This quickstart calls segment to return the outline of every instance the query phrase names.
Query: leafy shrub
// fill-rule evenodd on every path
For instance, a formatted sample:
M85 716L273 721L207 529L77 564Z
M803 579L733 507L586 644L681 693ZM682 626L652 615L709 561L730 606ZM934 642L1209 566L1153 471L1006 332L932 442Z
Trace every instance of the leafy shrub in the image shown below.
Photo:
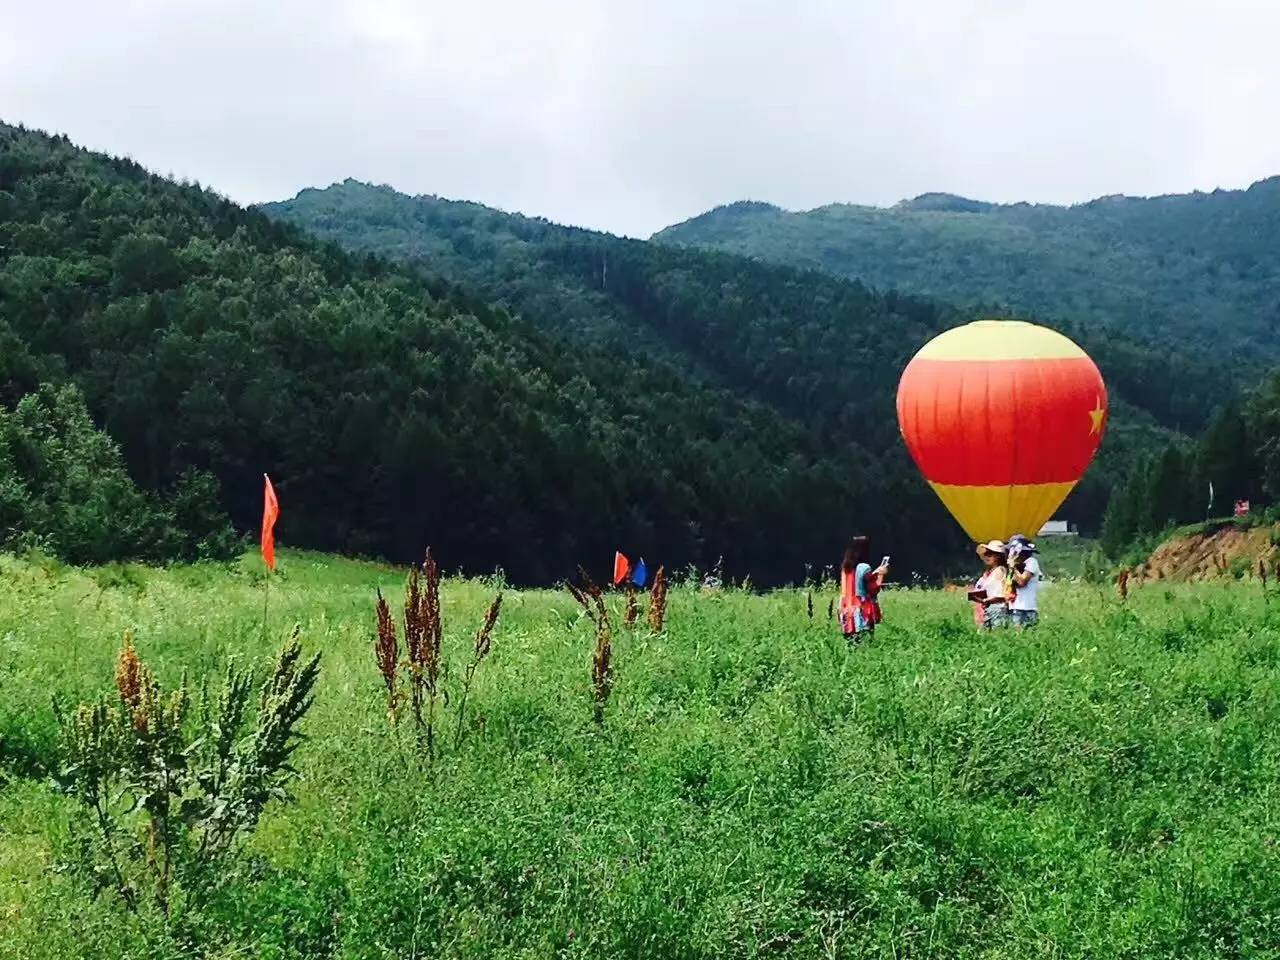
M220 506L221 492L217 478L210 473L189 468L181 474L169 493L168 500L173 516L171 527L178 535L172 554L186 560L227 560L239 553L243 545Z
M159 531L157 511L127 475L118 449L107 436L94 428L78 389L45 386L20 400L12 411L0 411L0 535L8 548L38 542L69 562L98 563L153 553Z
M144 593L146 584L144 569L132 564L114 563L94 569L90 576L101 592L112 590L120 590L130 592L136 596Z
M1083 563L1083 579L1088 583L1097 585L1107 583L1111 578L1111 566L1102 550L1094 549L1085 556Z
M116 694L81 704L69 714L58 710L61 738L58 787L87 807L86 822L79 827L81 865L97 892L111 889L136 913L151 902L168 916L177 892L193 896L217 884L213 866L236 849L239 841L252 832L269 801L290 799L286 788L294 773L289 761L301 738L296 728L312 704L310 695L319 671L319 654L304 662L296 631L259 687L256 711L252 707L253 673L230 666L219 694L204 697L196 716L186 676L176 689L166 692L138 656L127 634L118 656L115 676Z
M235 535L220 508L218 483L211 475L192 470L183 474L164 500L138 488L129 475L116 442L92 424L82 393L73 385L45 385L18 401L11 411L0 409L0 547L15 551L34 546L75 564L98 564L127 559L167 560L229 557L238 547Z

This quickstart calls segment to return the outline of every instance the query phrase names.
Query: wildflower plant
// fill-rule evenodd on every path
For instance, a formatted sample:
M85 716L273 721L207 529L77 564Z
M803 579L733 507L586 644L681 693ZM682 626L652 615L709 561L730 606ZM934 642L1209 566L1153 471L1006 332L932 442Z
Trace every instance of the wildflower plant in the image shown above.
M256 826L268 802L291 800L287 788L297 774L290 762L301 737L298 727L312 703L311 692L319 672L319 655L304 661L296 629L261 682L253 704L254 674L231 663L219 691L202 697L198 711L194 709L186 675L175 689L166 692L126 635L116 660L115 692L66 711L54 703L60 726L60 763L55 780L62 792L80 801L92 814L76 828L81 865L98 895L111 889L132 912L153 905L168 917L179 893L190 899L218 884L217 867Z

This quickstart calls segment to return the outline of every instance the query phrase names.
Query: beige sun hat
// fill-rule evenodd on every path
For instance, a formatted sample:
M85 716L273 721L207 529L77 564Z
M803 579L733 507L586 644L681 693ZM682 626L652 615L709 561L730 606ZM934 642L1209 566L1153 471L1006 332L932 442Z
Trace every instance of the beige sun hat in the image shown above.
M980 555L989 552L1003 556L1007 554L1007 548L1005 542L998 540L992 540L984 544L978 544L975 551Z

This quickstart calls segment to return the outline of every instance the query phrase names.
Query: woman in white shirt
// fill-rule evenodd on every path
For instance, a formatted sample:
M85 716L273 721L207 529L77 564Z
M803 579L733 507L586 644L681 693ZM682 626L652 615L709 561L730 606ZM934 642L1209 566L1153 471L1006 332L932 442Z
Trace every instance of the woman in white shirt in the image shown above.
M1035 545L1019 534L1010 539L1008 553L1011 570L1010 577L1013 589L1013 596L1009 606L1012 625L1017 628L1034 627L1038 622L1038 589L1043 575L1038 560L1034 555Z
M978 545L977 550L986 567L972 594L974 600L983 606L982 630L990 630L1007 626L1009 621L1009 610L1007 602L1007 571L1005 565L1007 550L1003 541L993 540L985 544Z

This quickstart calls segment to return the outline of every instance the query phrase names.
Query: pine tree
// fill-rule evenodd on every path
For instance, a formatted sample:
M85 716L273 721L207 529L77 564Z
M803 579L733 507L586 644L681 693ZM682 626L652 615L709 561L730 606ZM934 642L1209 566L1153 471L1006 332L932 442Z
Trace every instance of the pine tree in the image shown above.
M1104 514L1101 535L1101 547L1108 556L1116 557L1133 541L1138 532L1138 521L1133 508L1132 488L1134 484L1134 477L1125 482L1116 485L1113 489Z
M1215 494L1211 512L1220 515L1228 512L1235 499L1250 499L1259 495L1260 464L1256 445L1245 417L1239 407L1233 404L1219 413L1207 428L1200 441L1197 454L1198 472L1202 475L1204 500L1208 503L1208 484L1212 482ZM1261 425L1269 421L1266 389L1260 391L1251 408L1252 417Z
M1156 462L1149 479L1148 493L1150 524L1150 533L1183 521L1186 501L1186 487L1188 479L1187 463L1180 448L1171 442Z

